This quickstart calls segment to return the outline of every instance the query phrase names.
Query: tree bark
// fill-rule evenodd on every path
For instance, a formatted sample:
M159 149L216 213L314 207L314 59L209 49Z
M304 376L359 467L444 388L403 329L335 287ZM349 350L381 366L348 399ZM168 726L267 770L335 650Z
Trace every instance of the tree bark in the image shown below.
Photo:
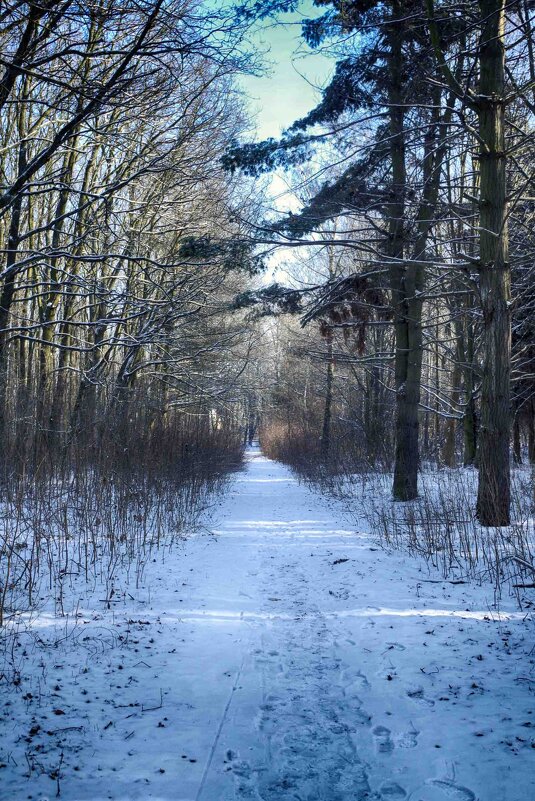
M16 293L16 283L19 270L17 263L23 202L23 194L19 193L13 203L11 210L11 217L8 232L6 265L4 270L5 278L0 294L0 441L5 451L8 395L8 361L9 339L8 329L12 307ZM19 140L17 166L18 173L24 171L27 163L27 146L26 139L28 122L26 103L22 102L17 119L17 129ZM26 81L21 98L27 100L29 89Z
M409 260L404 264L391 262L390 275L394 313L395 347L396 429L396 441L393 492L394 500L407 501L416 498L418 493L419 447L419 413L423 351L422 344L422 314L426 250L438 197L441 167L445 151L445 135L451 116L451 97L442 119L440 113L440 90L435 88L433 108L425 136L423 164L423 191L416 218L416 237ZM402 79L402 57L401 40L398 35L393 37L392 46L392 67L395 73L391 75L393 89L390 108L394 199L390 208L390 242L392 259L401 260L404 255L404 225L406 180L405 151L401 87L398 82Z
M479 60L480 68L480 82L477 103L480 143L480 288L483 317L483 355L479 444L479 479L477 505L477 516L483 526L504 526L510 524L510 364L511 342L510 301L510 266L508 260L508 246L505 136L504 132L505 94L505 0L480 0L482 31Z
M515 464L521 465L522 463L521 430L519 417L517 412L515 416L513 424L513 457Z
M387 252L390 262L389 268L392 303L394 313L396 418L395 425L396 438L393 489L394 500L406 501L417 497L418 451L418 422L419 382L415 388L413 379L409 380L411 346L405 277L404 256L404 228L406 181L403 82L403 29L401 4L396 2L393 6L391 23L388 29L389 49L389 88L390 153L392 174L391 201L388 206L388 247ZM413 408L416 400L416 416Z
M457 419L453 416L448 418L445 424L445 433L442 451L442 459L445 465L449 468L454 468L456 465L456 441ZM460 398L460 392L459 388L461 380L460 354L457 353L452 375L451 400L451 413L453 414L458 407Z
M333 349L333 331L329 330L327 334L327 357L326 388L322 432L320 445L322 458L327 459L329 455L331 444L332 400L333 402L333 387L335 367L335 363ZM336 274L335 267L335 256L333 247L329 245L328 252L328 274L330 282L334 279ZM333 230L336 231L336 222Z
M326 389L321 442L321 454L326 459L329 455L331 440L331 430L332 408L333 390L334 368L333 348L332 341L328 341L327 346L327 361L326 384Z
M463 378L464 401L465 405L463 420L463 463L465 467L475 465L477 453L478 422L477 415L475 393L475 359L474 336L474 328L472 320L468 319L466 324L465 335ZM468 298L468 302L470 305L472 299Z

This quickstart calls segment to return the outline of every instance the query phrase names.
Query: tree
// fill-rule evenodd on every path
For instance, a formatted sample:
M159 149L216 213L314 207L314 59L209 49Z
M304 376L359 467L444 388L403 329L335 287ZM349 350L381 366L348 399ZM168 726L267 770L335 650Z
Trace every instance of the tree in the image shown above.
M507 192L506 103L506 6L505 0L480 0L478 26L481 33L476 55L479 74L477 93L469 85L462 87L452 74L441 49L440 36L432 0L428 0L431 34L444 77L465 106L473 110L477 117L477 137L479 145L479 290L483 321L483 353L481 399L481 422L479 434L479 474L477 514L482 525L504 526L510 523L510 443L511 421L510 398L511 324L510 312L511 292L511 271L509 262Z
M348 127L347 114L354 113L353 127L369 115L372 108L381 110L374 115L373 144L335 180L326 184L298 216L279 226L295 237L340 214L362 214L374 228L380 253L377 260L388 270L395 337L394 365L396 402L395 430L396 436L393 490L394 499L404 501L416 498L419 463L419 410L422 356L421 318L428 244L439 196L440 178L454 99L452 91L445 94L425 81L435 70L429 39L422 24L405 25L407 18L423 20L423 9L417 0L395 0L384 5L371 2L330 2L319 0L316 5L332 7L321 18L304 23L304 36L313 47L342 32L349 55L338 62L331 84L324 90L322 103L302 120L296 122L280 143L269 142L232 149L226 164L252 172L286 163L295 163L307 157L307 145L321 137L311 135L308 142L301 132L320 123ZM425 131L423 141L409 142L412 125ZM408 159L413 169L416 158L422 167L414 172L408 185ZM458 70L463 66L462 48L458 58Z

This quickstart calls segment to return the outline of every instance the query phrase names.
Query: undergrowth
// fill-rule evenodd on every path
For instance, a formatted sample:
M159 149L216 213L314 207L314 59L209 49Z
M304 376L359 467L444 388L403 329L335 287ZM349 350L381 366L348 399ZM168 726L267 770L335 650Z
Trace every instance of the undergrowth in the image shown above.
M326 457L321 452L318 439L301 431L294 437L283 424L266 426L261 433L261 444L266 455L289 465L302 479L342 500L356 524L364 518L378 544L387 549L400 549L422 558L445 579L460 580L470 579L492 583L497 599L505 591L515 595L520 604L525 603L525 590L535 587L535 516L533 486L533 467L514 467L512 480L512 523L509 527L494 528L481 526L474 513L477 490L477 471L473 468L441 468L434 465L426 465L420 476L418 500L402 503L393 501L391 494L392 475L387 454L370 464L363 453L346 438Z
M156 422L137 418L123 420L61 446L40 443L40 458L35 458L36 449L20 449L15 455L16 442L12 442L11 464L5 462L0 487L0 627L0 635L8 636L13 623L45 605L58 616L70 612L73 601L88 585L99 590L99 598L110 604L116 602L120 578L127 574L134 587L142 580L144 565L155 547L168 544L195 526L216 492L221 489L229 473L239 467L242 457L241 433L238 425L213 419L208 415L176 415Z

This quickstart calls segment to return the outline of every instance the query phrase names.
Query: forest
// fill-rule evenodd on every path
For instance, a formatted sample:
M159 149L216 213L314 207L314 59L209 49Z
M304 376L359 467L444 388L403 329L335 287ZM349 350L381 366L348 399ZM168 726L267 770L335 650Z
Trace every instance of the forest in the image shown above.
M6 799L245 801L526 801L532 793L535 569L535 3L523 0L5 0L0 3L0 784ZM255 113L254 91L266 86Z

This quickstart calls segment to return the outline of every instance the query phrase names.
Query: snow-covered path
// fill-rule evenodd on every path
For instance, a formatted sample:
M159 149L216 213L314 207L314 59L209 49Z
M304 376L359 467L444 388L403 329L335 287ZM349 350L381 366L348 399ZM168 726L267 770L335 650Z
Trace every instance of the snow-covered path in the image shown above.
M346 527L340 507L298 483L289 471L252 450L245 471L237 474L216 514L212 534L201 534L153 558L138 589L130 585L123 603L112 610L91 608L90 595L81 599L76 630L53 648L46 649L21 636L18 655L21 680L0 708L2 800L55 797L58 782L62 799L200 801L359 801L363 799L430 801L527 801L534 797L533 696L535 681L528 628L512 604L497 613L485 588L436 582L412 560L379 551L368 536ZM36 623L44 640L57 641L57 625L44 615Z

